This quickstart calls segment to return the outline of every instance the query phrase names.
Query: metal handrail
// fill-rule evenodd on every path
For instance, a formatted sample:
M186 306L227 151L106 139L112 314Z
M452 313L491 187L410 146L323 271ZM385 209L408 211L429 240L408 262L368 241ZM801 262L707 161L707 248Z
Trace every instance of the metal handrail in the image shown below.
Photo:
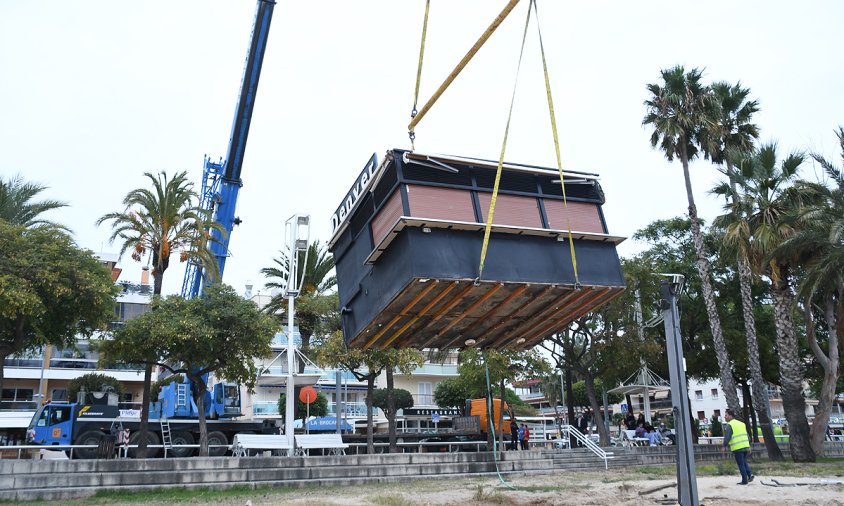
M421 452L423 448L434 447L448 447L448 452L457 451L467 448L474 448L474 451L481 451L487 444L486 440L480 441L431 441L397 442L397 446L401 448L410 449L414 452ZM18 459L24 458L22 454L24 451L37 453L39 449L44 449L56 451L68 451L69 457L73 459L73 450L78 449L96 449L100 445L10 445L8 446L0 446L0 450L13 450L18 452ZM137 444L126 445L116 444L115 449L120 451L118 455L122 458L127 458L127 449L134 449L139 448ZM536 440L532 439L531 444L534 449L541 447L547 448L553 444L553 440ZM171 449L184 448L200 448L199 443L192 444L173 444ZM367 448L367 442L348 443L349 447L358 448ZM389 448L389 442L374 442L374 448ZM225 445L209 445L209 448L231 448L231 444ZM163 444L148 445L148 448L154 448L165 449ZM399 439L402 434L398 434Z
M588 437L587 437L574 427L570 425L562 425L562 428L565 438L569 439L573 435L581 444L583 446L591 451L600 458L604 460L605 465L605 469L608 469L608 459L614 458L614 454L611 452L607 452Z

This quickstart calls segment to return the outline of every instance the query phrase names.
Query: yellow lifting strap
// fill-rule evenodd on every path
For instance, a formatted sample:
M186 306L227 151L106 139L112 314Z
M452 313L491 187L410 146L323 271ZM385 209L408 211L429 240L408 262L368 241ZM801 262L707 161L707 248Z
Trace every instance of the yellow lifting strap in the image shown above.
M535 0L531 0L531 4L534 9L541 54L550 118L556 156L556 160L559 173L567 225L570 252L576 287L580 287L575 249L574 247L570 219L570 213L568 213L566 191L564 181L564 176L562 168L558 134L549 76L547 66L538 14L538 8Z
M495 208L501 175L502 171L512 114L516 93L518 78L523 56L527 32L529 24L531 11L529 7L527 13L519 57L508 116L505 129L496 175L493 187L493 191L487 216L481 253L479 268L478 281L482 278L484 266Z
M411 113L411 120L417 115L417 108L421 78L426 37L429 14L430 0L426 0L426 5L422 31L419 56L413 106ZM409 133L411 144L411 150L415 152L415 133L411 130Z
M412 119L408 126L408 132L412 141L415 136L415 128L416 126L468 63L494 32L519 2L519 0L510 0L504 8L470 49L467 53L427 102ZM426 8L426 18L427 16L427 6ZM421 55L420 57L420 67L421 65Z
M574 247L569 214L567 208L567 200L560 154L558 133L546 60L539 22L538 11L535 0L531 0L530 4L534 10L538 32L543 65L543 70L555 149L556 158L561 184L568 231L568 237L576 288L580 286L575 249ZM478 280L482 277L497 196L509 129L518 78L530 16L530 6L529 6L521 48L514 87L497 171L487 218L482 246Z

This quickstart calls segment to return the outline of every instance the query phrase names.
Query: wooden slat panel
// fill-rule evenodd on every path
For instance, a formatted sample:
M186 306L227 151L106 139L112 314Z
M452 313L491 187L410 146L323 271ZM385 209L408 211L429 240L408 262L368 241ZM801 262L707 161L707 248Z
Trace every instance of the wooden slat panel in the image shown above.
M526 197L502 194L498 194L493 219L493 224L541 228L542 224L537 199L533 197ZM484 221L487 219L492 193L478 192L479 201L481 209L481 213Z
M562 200L554 200L545 198L544 202L546 214L549 222L549 228L564 230L568 230L570 221L571 231L599 233L606 233L600 218L597 205L589 203L568 201L567 206L568 212ZM567 213L571 220L566 220Z
M402 214L402 207L400 191L397 188L388 199L385 204L378 212L371 222L371 227L374 244L379 244L391 229L398 219Z
M471 192L466 190L416 185L407 185L408 199L411 216L415 218L448 219L450 220L476 222L472 201Z

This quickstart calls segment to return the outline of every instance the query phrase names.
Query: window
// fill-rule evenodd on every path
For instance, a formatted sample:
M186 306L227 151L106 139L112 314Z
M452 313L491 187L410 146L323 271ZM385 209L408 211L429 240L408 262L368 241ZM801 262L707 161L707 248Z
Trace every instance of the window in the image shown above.
M706 418L705 415L704 411L699 411L698 410L697 415L698 420L703 420Z
M33 389L29 388L4 388L2 391L2 401L33 401Z
M713 416L716 417L721 418L721 413L720 409L716 409L715 411L714 409Z
M63 422L67 421L69 419L70 411L70 406L63 406L61 407L52 407L50 410L50 420L49 425L56 425Z
M701 401L703 400L703 391L701 390L696 390L695 392L695 396L696 400Z
M418 398L417 400L419 405L433 405L433 386L431 382L418 382Z
M52 401L68 401L66 389L52 389L51 393L51 397Z
M718 389L716 388L712 389L711 390L711 399L716 400L718 399Z

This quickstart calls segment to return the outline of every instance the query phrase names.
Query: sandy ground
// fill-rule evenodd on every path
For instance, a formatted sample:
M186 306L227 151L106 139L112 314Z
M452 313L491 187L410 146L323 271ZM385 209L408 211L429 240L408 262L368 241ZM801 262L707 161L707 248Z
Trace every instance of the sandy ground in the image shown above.
M666 477L650 479L610 471L606 473L568 473L556 475L509 476L505 484L496 478L461 479L456 481L438 480L417 480L394 484L324 489L312 489L272 492L225 499L217 503L221 505L247 504L252 506L276 504L305 505L379 505L383 506L416 505L484 505L488 504L538 506L565 505L605 505L676 504L677 492L674 486L651 492L647 492L663 485L673 485L676 480ZM738 476L704 476L697 479L700 504L709 506L724 505L844 505L844 477L816 477L772 476L758 477L748 486L737 486ZM774 480L795 486L768 486Z

